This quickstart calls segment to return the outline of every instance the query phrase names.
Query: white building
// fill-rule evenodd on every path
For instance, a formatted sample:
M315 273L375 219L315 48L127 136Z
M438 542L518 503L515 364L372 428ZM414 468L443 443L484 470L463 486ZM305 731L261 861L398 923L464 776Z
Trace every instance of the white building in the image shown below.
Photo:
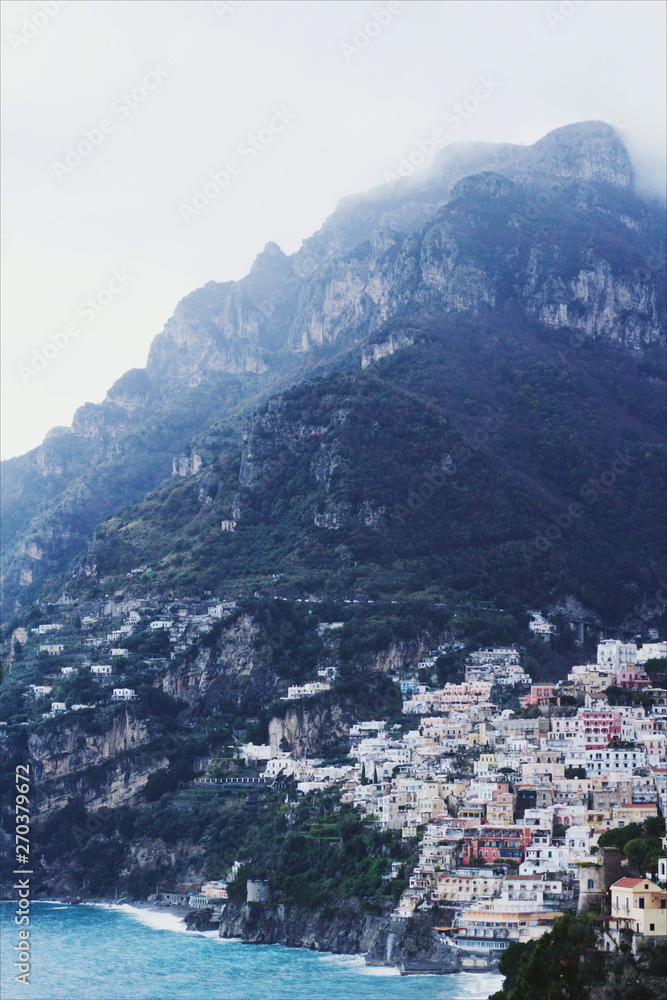
M545 638L551 635L555 632L555 626L550 623L539 611L527 611L532 616L529 627L534 634Z
M320 637L328 631L337 630L343 628L345 623L343 622L322 622L317 627L317 632Z
M594 749L585 751L586 757L586 769L587 777L601 776L616 774L626 778L632 776L633 769L647 767L646 751L643 746L639 747L615 749L610 745L605 749L600 750Z
M630 664L635 664L637 660L637 645L633 642L624 642L620 640L610 639L599 643L597 649L597 663L601 666L612 667L615 672L619 671L623 666Z
M270 745L257 745L249 743L241 746L238 751L238 755L247 762L254 761L254 762L267 761L275 757L284 758L284 753L277 748Z
M554 806L540 808L529 808L524 811L523 825L530 827L537 831L550 833L553 825L553 816Z
M90 671L93 676L97 678L102 678L111 676L112 672L112 668L111 665L99 664L94 664L90 666Z
M645 643L637 650L636 663L644 664L648 659L659 658L667 658L667 642L657 642Z
M296 700L313 696L320 693L331 690L330 684L323 682L310 682L303 685L293 685L288 688L288 695L281 700Z
M550 838L545 842L535 842L530 846L526 848L525 857L518 870L522 874L535 874L567 870L570 865L570 849L563 845L555 845L551 843Z
M111 700L118 701L134 701L138 700L135 690L130 688L114 688L112 694Z
M561 895L563 891L562 880L545 880L542 875L522 874L514 875L508 874L503 881L499 900L497 905L502 910L506 912L530 910L537 911L548 909L549 905L545 900L545 896Z

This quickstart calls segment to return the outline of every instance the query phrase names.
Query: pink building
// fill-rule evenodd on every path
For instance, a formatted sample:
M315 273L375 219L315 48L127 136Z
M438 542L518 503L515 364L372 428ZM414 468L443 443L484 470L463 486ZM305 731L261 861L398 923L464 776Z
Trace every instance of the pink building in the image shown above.
M521 700L526 708L534 707L548 706L552 699L556 699L556 685L544 683L531 686L530 694Z
M649 687L651 683L650 679L641 666L636 664L626 663L621 665L620 669L615 672L615 682L616 686L624 689L640 689Z
M462 861L465 866L470 863L471 858L482 858L487 865L498 861L509 860L520 862L524 860L526 848L532 844L532 831L530 827L510 826L490 826L481 826L477 831L472 832L465 837L462 852Z
M604 741L608 742L615 737L621 739L622 721L621 713L606 709L594 710L583 709L578 712L577 719L579 723L579 733L585 737L587 743L598 744Z
M622 716L620 712L609 708L604 709L580 708L575 717L551 719L552 731L564 738L579 736L584 738L588 746L600 746L605 745L614 738L621 738L622 730Z

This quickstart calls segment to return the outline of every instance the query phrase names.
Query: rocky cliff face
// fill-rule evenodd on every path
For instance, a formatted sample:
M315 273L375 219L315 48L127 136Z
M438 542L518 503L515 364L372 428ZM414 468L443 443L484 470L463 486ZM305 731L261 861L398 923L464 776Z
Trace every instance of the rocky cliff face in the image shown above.
M278 750L287 747L295 758L316 756L322 745L331 743L346 737L352 720L349 712L337 704L320 704L307 702L286 711L284 718L273 718L269 724L269 744Z
M245 614L223 631L215 643L201 648L190 658L183 663L171 666L162 682L163 689L166 693L191 705L202 702L208 711L213 710L220 699L227 699L237 703L248 694L268 702L277 696L277 678L271 664L271 647L265 635L250 615Z
M587 245L586 231L590 220L592 195L581 185L555 185L545 192L520 185L495 174L481 173L456 184L446 205L416 232L396 237L390 249L365 243L350 254L322 265L316 278L303 289L288 344L293 351L306 351L344 338L356 343L379 331L384 322L432 308L445 313L479 313L485 309L519 308L550 327L575 330L590 338L603 337L636 349L663 339L661 308L664 297L664 281L641 245L651 237L639 203L629 210L632 225L624 232L602 231L596 245ZM387 341L384 352L364 352L362 365L409 343L408 330ZM544 229L536 232L536 215Z
M421 915L406 921L392 922L389 917L365 914L358 903L351 902L346 905L338 903L319 910L307 910L283 905L239 904L227 903L223 910L219 931L221 938L240 938L245 942L259 944L279 944L338 954L366 954L368 965L398 965L407 960L419 960L433 965L443 972L456 972L459 967L455 950L441 941L433 929L434 921L432 915Z
M306 240L294 259L298 273L308 273L328 256L348 251L381 232L409 233L418 229L447 202L455 185L467 176L492 171L511 180L542 183L555 180L603 182L627 191L632 185L633 171L629 154L613 128L603 122L587 121L556 129L530 147L504 143L454 143L437 152L431 169L422 169L415 174L397 173L387 177L387 183L366 193L345 197L315 235Z
M200 857L203 852L201 845L188 840L166 845L164 841L146 838L138 838L130 845L122 868L142 868L147 870L166 869L176 872L187 892L191 885L201 880L201 864ZM42 864L40 890L48 893L50 898L79 897L81 890L80 850L73 856ZM104 818L109 814L102 810L101 814L96 816L85 825L76 830L80 847L87 847L91 854L105 846L106 823ZM103 901L113 898L113 891L109 890ZM12 898L10 891L6 898ZM180 891L178 883L175 888Z
M151 735L146 724L123 712L114 718L109 728L94 732L85 720L76 718L68 727L59 727L51 732L31 734L28 741L28 751L36 793L34 807L37 815L43 816L63 807L72 799L80 799L89 810L128 804L137 800L150 774L169 763L161 747L151 747Z
M376 939L383 922L380 918L363 914L359 905L352 903L337 910L333 906L330 912L303 909L281 905L272 906L259 904L242 905L227 903L224 909L219 931L221 937L241 938L249 943L264 944L280 943L292 947L303 947L312 950L332 952L338 954L356 954L368 951Z
M95 525L125 504L137 502L166 477L197 474L201 444L192 445L223 418L239 429L245 413L259 396L299 382L307 363L369 366L415 344L415 319L463 314L483 321L486 314L531 317L548 330L569 332L576 347L597 338L640 352L665 341L662 320L665 302L663 212L633 193L631 159L614 130L603 123L585 122L555 130L532 146L461 144L442 150L431 169L345 201L295 255L289 257L269 242L245 278L237 282L211 282L184 298L152 346L146 369L130 371L111 388L104 403L79 408L70 428L57 428L37 450L5 464L3 479L6 608L34 601L47 579L81 553ZM334 531L361 516L363 523L381 527L386 514L381 510L353 511L332 499L317 515L317 525ZM248 447L244 477L249 475L253 457Z
M656 274L624 275L609 246L593 251L571 275L572 261L563 266L569 245L581 243L585 219L625 198L626 241L636 255L638 267L650 241L643 204L631 195L632 167L627 151L611 126L590 121L556 130L532 146L469 144L442 150L430 172L345 201L293 258L286 258L275 244L269 244L246 278L235 284L209 284L183 301L152 349L148 369L197 381L208 366L232 372L262 371L272 350L311 351L344 338L354 342L364 339L391 318L435 302L448 311L473 311L511 299L550 326L573 327L591 336L610 336L635 348L660 338ZM545 259L544 274L518 245L534 236L535 222L552 227L554 210L567 207L569 218L563 244L553 243L553 231L537 237ZM479 198L504 199L505 205L485 220L479 218ZM511 246L498 226L511 226ZM596 274L597 295L592 293L590 271ZM602 297L599 273L606 272ZM499 282L499 268L511 273ZM492 261L480 259L490 249Z

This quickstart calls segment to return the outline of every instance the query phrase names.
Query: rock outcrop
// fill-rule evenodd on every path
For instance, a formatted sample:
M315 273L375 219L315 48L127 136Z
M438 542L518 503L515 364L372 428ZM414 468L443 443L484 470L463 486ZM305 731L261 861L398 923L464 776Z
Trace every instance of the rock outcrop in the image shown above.
M137 801L146 782L154 771L168 764L168 758L160 742L155 743L148 727L143 721L131 718L126 711L115 716L109 726L92 725L89 719L77 716L69 726L29 735L28 744L28 759L31 765L36 794L33 805L36 815L44 816L65 806L71 799L80 799L88 810L124 805Z
M338 704L323 704L305 702L287 710L284 717L274 717L269 724L269 743L276 749L284 749L286 746L295 758L315 756L323 744L346 738L351 720L348 712Z
M259 944L278 944L337 954L365 954L367 964L400 966L404 963L419 961L431 966L429 971L446 973L460 971L456 951L434 931L434 917L430 914L419 915L408 920L394 921L387 915L382 916L365 913L359 903L350 902L346 904L338 903L312 910L278 904L274 905L226 903L223 909L219 932L221 937L241 938L244 942Z

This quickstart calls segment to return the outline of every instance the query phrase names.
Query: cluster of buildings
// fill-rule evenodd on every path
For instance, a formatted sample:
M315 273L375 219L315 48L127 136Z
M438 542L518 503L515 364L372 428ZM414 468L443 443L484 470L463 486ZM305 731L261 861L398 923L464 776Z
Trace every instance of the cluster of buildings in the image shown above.
M530 685L531 679L521 666L521 655L519 650L513 647L502 647L491 649L483 649L470 654L465 672L465 681L469 683L484 681L508 686L525 685Z
M25 695L28 701L46 701L55 692L57 697L60 681L87 673L100 687L100 698L86 704L67 704L61 700L53 700L48 711L42 713L43 718L51 718L64 712L94 707L101 702L130 702L139 700L134 688L126 686L123 661L131 656L131 639L141 633L151 636L162 633L168 636L168 657L173 659L185 651L219 622L233 614L238 609L234 602L219 601L215 603L187 600L171 603L168 608L157 608L148 600L108 601L79 614L80 609L69 600L65 605L59 620L40 624L33 629L22 627L16 634L27 655L37 655L37 662L45 660L51 669L65 659L67 664L44 678L51 683L29 685ZM168 661L166 656L143 660L144 665L163 665ZM91 662L101 657L112 662ZM47 637L52 641L42 642L42 637Z
M656 878L641 879L598 841L602 833L667 813L667 690L654 687L645 668L646 660L667 657L667 642L634 643L612 638L598 643L596 662L575 665L562 683L533 683L523 668L521 650L514 647L483 648L468 655L463 682L434 687L422 682L446 648L433 649L412 670L393 677L403 695L403 721L393 725L381 720L358 722L349 729L350 762L332 766L285 749L279 724L272 729L269 745L240 745L238 755L262 770L262 780L273 782L291 776L302 794L336 784L344 801L354 805L378 828L419 840L419 858L392 918L400 923L419 911L438 906L450 915L441 933L465 955L464 967L486 967L513 941L526 941L544 934L562 912L594 902L603 917L601 947L609 951L623 944L667 939L667 857L660 860ZM59 673L29 687L34 700L58 698L60 682L84 670L100 685L101 700L135 701L136 690L124 685L123 664L136 633L166 635L170 644L160 663L179 655L237 608L232 602L203 603L183 601L158 609L144 601L109 602L81 618L79 630L66 621L42 623L24 638L46 658L72 653ZM330 666L314 681L288 687L287 699L305 699L329 690L337 674ZM197 907L224 903L227 885L223 881L206 883L199 892L176 900ZM554 627L535 611L530 628L547 640ZM341 622L320 624L318 633L331 644ZM68 709L61 696L44 715L55 716ZM502 690L502 705L515 704L515 711L495 703L497 691ZM388 879L399 875L400 865L394 865Z
M521 651L510 648L479 650L469 656L465 681L434 690L410 677L396 678L404 694L404 716L415 720L409 728L376 720L357 723L349 730L351 764L332 769L315 760L298 760L275 744L241 749L246 761L266 761L266 776L293 775L302 793L336 783L344 801L355 804L377 827L419 839L419 859L392 918L398 922L437 904L451 914L443 935L466 956L466 967L487 967L512 941L526 941L544 934L563 911L584 907L590 900L612 914L605 922L601 947L615 947L631 933L637 941L666 939L667 859L662 860L660 881L635 879L620 854L598 846L600 834L667 813L667 717L644 704L610 705L598 690L574 689L572 679L608 671L606 677L627 682L633 664L638 691L648 693L659 710L667 693L644 684L641 664L654 656L667 656L667 643L652 643L638 649L634 643L606 640L598 646L597 663L574 668L564 684L531 684L521 667ZM537 711L519 713L493 705L492 686L503 683L526 690L523 703ZM561 706L562 694L577 690L581 704Z
M597 659L595 664L585 664L574 666L562 688L563 694L588 695L594 698L603 696L608 687L616 687L626 690L651 690L650 678L643 666L649 659L665 657L665 643L661 642L644 643L639 649L634 642L625 642L617 640L604 640L598 644Z

